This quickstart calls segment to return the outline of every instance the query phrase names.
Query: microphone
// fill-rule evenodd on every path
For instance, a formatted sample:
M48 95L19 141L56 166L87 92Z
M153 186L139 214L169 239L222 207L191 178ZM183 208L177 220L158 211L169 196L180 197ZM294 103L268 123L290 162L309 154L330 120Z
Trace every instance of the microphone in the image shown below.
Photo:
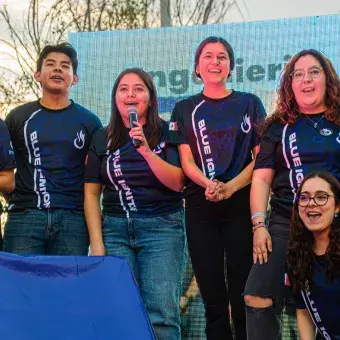
M130 128L131 129L136 126L134 123L134 122L138 122L138 111L136 107L132 106L130 106L127 110L129 116ZM139 140L132 138L133 145L137 148L139 147L141 143L140 140Z

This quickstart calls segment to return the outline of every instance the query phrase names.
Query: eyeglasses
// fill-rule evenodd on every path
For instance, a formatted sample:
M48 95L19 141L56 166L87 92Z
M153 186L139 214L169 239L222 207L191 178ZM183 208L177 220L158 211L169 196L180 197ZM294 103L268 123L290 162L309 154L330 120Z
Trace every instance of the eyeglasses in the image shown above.
M302 79L304 79L306 72L306 70L309 76L310 77L314 79L314 78L318 78L321 74L322 70L322 67L315 66L308 69L298 69L292 72L290 75L295 83L296 82L302 81Z
M328 194L324 193L320 193L322 194L318 194L313 197L303 194L299 195L296 199L296 203L297 202L299 206L304 207L308 206L311 200L314 200L315 204L319 206L323 206L327 204L329 196L330 197L336 197L333 195Z

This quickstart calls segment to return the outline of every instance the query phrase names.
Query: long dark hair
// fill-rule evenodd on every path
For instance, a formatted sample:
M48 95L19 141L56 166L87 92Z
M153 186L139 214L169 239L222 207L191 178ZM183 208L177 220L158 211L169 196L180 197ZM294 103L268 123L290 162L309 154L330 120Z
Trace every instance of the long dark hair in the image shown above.
M286 259L287 264L287 268L293 289L297 293L303 289L312 287L312 261L314 254L313 249L315 242L312 232L307 229L300 218L297 201L293 207L293 213L291 221L290 238ZM340 275L340 217L334 217L329 236L329 244L325 253L327 264L326 274L329 283L335 276ZM306 181L312 178L320 178L327 182L330 186L331 190L335 197L335 204L339 207L340 189L340 185L338 180L327 171L316 171L308 174L302 182L297 191L297 198L300 194L303 186Z
M126 143L125 127L116 103L116 99L115 98L118 87L121 80L125 75L133 73L140 77L148 89L150 97L150 103L147 114L147 124L146 129L144 132L150 148L155 148L158 143L162 133L162 129L161 120L158 114L158 103L156 87L150 75L140 68L129 68L121 72L118 76L113 86L111 98L111 115L109 123L107 127L107 133L108 149L111 152L115 151Z
M318 60L326 76L326 91L325 104L327 107L325 114L326 119L340 126L340 80L332 63L325 55L318 51L313 49L309 49L301 51L291 58L283 69L277 89L277 96L276 105L273 114L268 117L260 129L260 134L263 135L271 124L275 122L280 122L283 124L293 124L300 116L299 108L292 89L292 77L291 75L294 70L295 63L302 57L310 55Z

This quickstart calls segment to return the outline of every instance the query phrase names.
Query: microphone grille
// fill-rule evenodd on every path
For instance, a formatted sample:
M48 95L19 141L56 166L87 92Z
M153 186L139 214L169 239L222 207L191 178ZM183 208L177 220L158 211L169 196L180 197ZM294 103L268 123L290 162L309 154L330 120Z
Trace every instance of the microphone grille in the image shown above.
M129 115L132 114L137 114L138 112L137 108L134 106L129 106L127 110L127 111Z

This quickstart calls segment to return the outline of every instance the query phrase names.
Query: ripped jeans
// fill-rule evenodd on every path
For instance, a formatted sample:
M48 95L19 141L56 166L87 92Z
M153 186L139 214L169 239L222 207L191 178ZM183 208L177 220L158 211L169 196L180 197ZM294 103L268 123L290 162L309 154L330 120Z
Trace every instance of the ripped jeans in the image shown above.
M269 228L272 239L273 249L269 256L268 262L261 265L258 263L253 266L248 277L244 295L248 295L273 299L273 305L266 308L259 308L246 306L247 328L247 334L248 340L275 340L280 338L280 324L279 315L281 315L283 305L281 301L283 296L287 297L291 300L293 295L285 285L285 256L289 238L289 229L286 223L272 223Z

